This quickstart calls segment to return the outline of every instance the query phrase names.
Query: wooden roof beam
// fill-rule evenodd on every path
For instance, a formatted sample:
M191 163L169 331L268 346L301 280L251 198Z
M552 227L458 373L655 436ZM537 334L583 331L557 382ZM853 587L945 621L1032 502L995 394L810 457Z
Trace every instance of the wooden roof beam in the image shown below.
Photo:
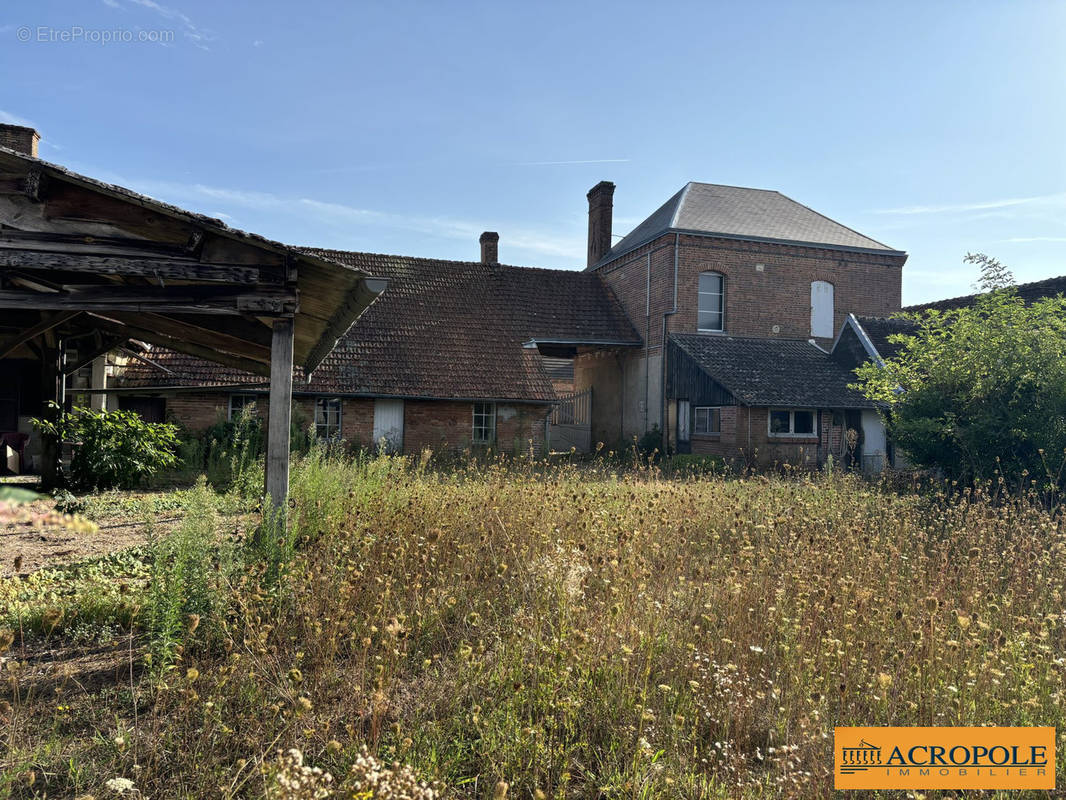
M64 311L52 314L45 315L39 323L26 330L0 345L0 359L6 358L21 346L50 330L77 316L81 312L73 311Z
M90 255L83 252L60 252L23 249L18 243L0 241L0 266L31 270L65 271L69 272L205 282L215 282L245 285L256 285L260 279L260 271L252 267L231 266L206 264L191 259L183 260L176 259L106 255Z
M222 287L183 286L171 287L101 285L63 287L68 291L53 293L11 290L0 290L0 309L15 309L34 308L42 310L78 311L177 312L181 313L241 315L247 313L268 316L282 316L294 314L299 309L296 289L257 288L243 291Z
M92 319L94 324L104 330L129 338L164 346L176 351L259 375L269 375L269 364L264 362L225 352L217 348L200 344L184 339L165 335L157 331L130 325L93 314Z

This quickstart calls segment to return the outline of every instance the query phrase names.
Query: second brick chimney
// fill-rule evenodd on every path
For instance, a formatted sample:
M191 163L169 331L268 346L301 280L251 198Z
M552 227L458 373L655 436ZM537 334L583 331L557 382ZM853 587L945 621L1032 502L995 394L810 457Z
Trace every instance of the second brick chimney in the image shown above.
M613 196L616 185L608 181L601 181L587 193L589 206L588 241L588 260L587 265L591 267L596 263L610 250L612 238Z
M0 125L0 146L13 150L22 154L38 158L38 147L40 136L34 128L4 123Z
M481 247L481 263L494 265L499 263L498 256L499 233L495 232L487 231L482 233L479 240Z

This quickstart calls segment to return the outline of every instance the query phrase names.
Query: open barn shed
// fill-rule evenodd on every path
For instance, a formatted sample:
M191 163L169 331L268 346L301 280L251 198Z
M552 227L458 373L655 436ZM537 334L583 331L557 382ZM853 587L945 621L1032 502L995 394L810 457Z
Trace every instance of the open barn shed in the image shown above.
M29 128L0 124L0 435L14 441L29 417L48 417L63 400L64 377L130 340L154 344L269 377L266 491L274 504L284 503L288 484L289 431L293 366L309 377L361 313L384 288L385 282L358 270L225 225L221 222L72 172L37 158L38 133ZM55 484L59 462L59 443L42 441L40 465L43 485Z

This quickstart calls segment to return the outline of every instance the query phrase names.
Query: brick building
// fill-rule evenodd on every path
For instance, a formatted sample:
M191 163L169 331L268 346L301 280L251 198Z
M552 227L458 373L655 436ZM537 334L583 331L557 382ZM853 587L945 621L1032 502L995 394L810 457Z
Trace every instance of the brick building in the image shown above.
M595 387L592 419L593 439L616 442L659 429L664 448L773 462L822 463L830 453L843 452L849 427L882 457L886 447L877 412L860 396L846 387L854 380L849 368L830 358L828 350L851 313L880 319L900 310L902 270L907 256L773 191L690 182L612 247L613 184L602 182L589 191L589 242L587 271L603 276L644 340L640 349L589 352L575 359L575 388Z
M388 289L361 317L309 381L296 375L296 402L318 433L371 445L385 439L403 452L490 444L508 451L544 445L548 416L570 435L585 450L600 442L614 446L655 431L665 449L772 463L822 464L830 454L870 466L885 462L889 449L877 410L848 385L855 380L847 357L829 355L835 343L855 344L848 320L870 325L900 310L902 268L907 257L776 192L691 182L612 247L613 184L602 182L589 191L589 258L585 272L510 267L497 264L498 235L483 234L481 262L471 263L311 249L307 251L388 280ZM147 361L131 361L118 382L117 402L155 416L169 415L194 432L231 415L259 392L256 377L158 349ZM566 407L571 392L582 401Z
M488 232L481 237L482 261L462 262L304 248L307 252L388 280L388 289L355 323L309 379L296 370L293 393L298 412L319 436L370 446L386 441L392 449L410 453L483 446L516 453L544 447L547 417L559 391L569 387L569 355L579 349L604 346L639 348L641 340L600 277L591 273L506 266L497 263L498 235ZM170 350L155 348L146 359L130 361L115 380L109 405L134 409L153 419L172 419L191 432L201 431L218 421L229 419L247 403L258 401L264 388L259 377Z

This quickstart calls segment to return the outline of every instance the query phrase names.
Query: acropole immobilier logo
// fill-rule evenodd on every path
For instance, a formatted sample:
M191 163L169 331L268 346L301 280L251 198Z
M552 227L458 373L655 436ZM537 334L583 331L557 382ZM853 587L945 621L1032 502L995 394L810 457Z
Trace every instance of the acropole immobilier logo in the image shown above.
M835 732L835 789L1053 789L1055 785L1055 727L836 727Z

